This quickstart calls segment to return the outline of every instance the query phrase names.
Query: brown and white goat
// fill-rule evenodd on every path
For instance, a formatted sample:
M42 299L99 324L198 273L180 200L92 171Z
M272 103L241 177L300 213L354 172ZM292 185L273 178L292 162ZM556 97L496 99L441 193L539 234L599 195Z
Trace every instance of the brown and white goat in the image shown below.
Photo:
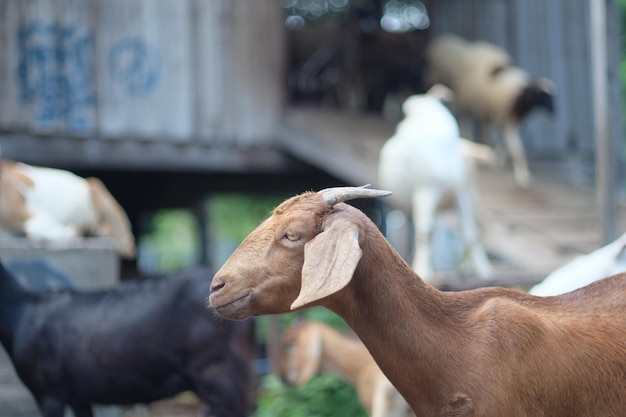
M283 335L280 360L278 367L282 379L291 385L302 387L317 373L333 373L354 386L362 404L371 417L403 417L412 416L409 406L385 376L361 341L354 337L350 337L323 323L312 321L297 321L289 327Z
M38 167L3 159L0 163L0 232L23 235L35 240L58 241L85 235L107 236L111 238L119 254L126 258L134 258L136 254L136 247L127 215L102 182L96 178L83 178L64 170L45 167Z
M246 238L213 278L209 302L223 317L237 320L256 315L282 313L320 305L332 310L344 319L361 339L385 374L420 417L451 416L491 417L495 416L622 417L626 408L626 275L619 275L601 280L573 292L553 297L536 297L517 290L493 287L459 292L443 292L425 283L387 242L374 223L362 211L341 202L354 198L386 196L388 192L358 188L339 188L306 193L290 198L278 206L270 217Z
M456 35L444 34L434 38L429 44L425 53L427 65L427 83L442 83L454 91L454 106L458 111L462 134L467 137L472 137L469 132L471 119L479 121L483 131L480 136L485 135L486 126L492 125L500 131L501 141L496 142L496 147L503 163L507 155L511 158L515 181L519 186L528 187L531 181L531 176L520 132L522 122L536 109L544 109L550 113L554 112L554 83L546 78L533 78L523 69L513 63L513 59L507 51L496 45L485 41L469 41Z

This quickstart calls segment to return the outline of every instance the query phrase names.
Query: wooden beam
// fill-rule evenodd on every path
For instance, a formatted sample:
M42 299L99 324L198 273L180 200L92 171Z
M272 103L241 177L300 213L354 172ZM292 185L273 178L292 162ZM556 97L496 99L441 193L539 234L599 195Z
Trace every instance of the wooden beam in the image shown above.
M99 169L165 171L171 170L182 171L239 173L254 172L299 172L310 168L276 149L265 146L238 147L223 145L210 145L201 142L195 143L187 142L183 143L127 138L123 140L96 138L78 138L50 135L35 135L15 133L0 133L0 157L35 164L71 169Z
M601 242L606 243L613 241L617 236L616 164L618 155L614 155L612 139L609 130L608 85L607 38L607 27L606 0L589 0L590 24L590 41L593 115L594 125L594 133L596 141L595 164L597 197L601 218Z

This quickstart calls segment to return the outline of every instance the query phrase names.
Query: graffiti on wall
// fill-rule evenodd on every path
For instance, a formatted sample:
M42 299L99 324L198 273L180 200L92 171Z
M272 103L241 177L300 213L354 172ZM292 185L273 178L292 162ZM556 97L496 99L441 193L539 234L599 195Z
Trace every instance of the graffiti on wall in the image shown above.
M17 69L19 104L33 110L34 124L40 128L53 128L60 125L75 131L88 131L94 128L96 97L94 82L94 48L93 35L72 25L52 24L39 21L34 21L19 27L17 35L18 64ZM103 68L111 78L112 82L124 93L135 98L146 98L156 89L159 80L161 63L158 50L139 38L125 38L112 45L108 55L108 68Z
M144 40L137 38L126 38L116 43L111 49L109 56L109 70L113 81L129 95L135 97L144 97L150 94L155 88L159 79L160 67L160 59L157 49L148 45Z
M92 37L89 33L69 25L52 24L36 21L22 26L18 29L18 63L19 101L24 106L28 106L34 109L34 121L40 128L52 127L60 121L73 130L89 130L93 124L93 112L95 101L92 76L92 52L93 46Z

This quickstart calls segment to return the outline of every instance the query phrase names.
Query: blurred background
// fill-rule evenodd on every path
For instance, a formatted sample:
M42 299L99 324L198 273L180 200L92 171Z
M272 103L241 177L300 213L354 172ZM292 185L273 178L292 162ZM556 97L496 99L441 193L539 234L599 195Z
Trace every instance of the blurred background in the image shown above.
M243 238L286 196L331 186L377 184L378 152L402 116L401 104L407 96L425 92L425 47L438 34L453 33L472 40L486 40L504 48L530 75L547 77L555 84L555 114L533 113L523 124L522 137L535 180L528 190L515 186L510 170L487 168L480 172L485 228L492 226L485 242L502 284L530 285L570 259L606 244L625 231L623 211L624 171L623 99L626 64L622 58L625 0L203 0L0 0L0 158L57 168L101 179L129 216L138 249L137 259L123 261L98 246L88 252L99 262L96 274L117 282L139 274L168 273L201 263L216 271ZM304 391L284 387L265 362L259 365L265 375L256 416L296 417L364 414L352 387L335 378L319 378ZM293 320L288 314L273 323L261 319L257 332L264 343ZM385 231L388 226L385 208L378 201L358 203ZM36 252L63 271L68 249L45 248ZM461 280L444 259L439 262L451 288L477 286L476 281ZM0 257L22 260L32 250L2 242ZM313 310L306 315L345 329L343 322L328 312ZM74 260L66 273L80 275L94 267ZM410 242L399 236L394 245L408 259ZM74 248L77 257L83 257L85 248ZM444 235L440 248L452 244Z

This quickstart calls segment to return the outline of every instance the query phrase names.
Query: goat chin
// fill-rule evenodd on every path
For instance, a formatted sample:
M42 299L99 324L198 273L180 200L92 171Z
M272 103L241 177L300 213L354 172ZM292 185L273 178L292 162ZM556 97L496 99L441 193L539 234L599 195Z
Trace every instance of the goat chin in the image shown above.
M250 304L251 292L247 290L244 294L233 299L228 297L225 302L220 299L224 298L221 293L219 295L211 294L209 298L209 302L211 306L214 306L215 311L222 316L234 320L243 320L251 315L248 311L248 307Z

